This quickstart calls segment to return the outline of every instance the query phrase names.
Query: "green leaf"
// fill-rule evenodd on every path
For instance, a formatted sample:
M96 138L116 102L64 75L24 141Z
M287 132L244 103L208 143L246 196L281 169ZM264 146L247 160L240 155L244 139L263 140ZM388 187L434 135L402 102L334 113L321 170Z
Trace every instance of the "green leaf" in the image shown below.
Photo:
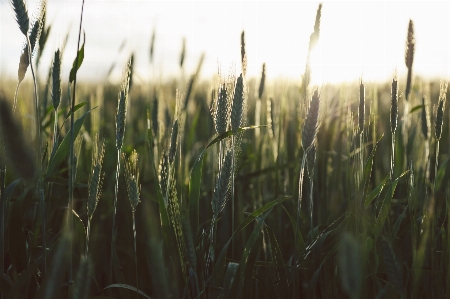
M441 186L443 181L445 181L444 179L446 176L446 171L449 164L448 161L449 163L450 158L448 158L445 162L440 165L439 164L439 168L436 177L435 192L439 190Z
M389 177L389 175L388 174L379 186L378 186L367 195L366 194L365 201L365 207L368 207L376 197L380 195L386 184Z
M415 112L420 111L423 107L423 105L418 105L414 107L410 110L409 114L410 113L411 114Z
M400 228L400 226L402 222L406 215L406 212L408 208L408 204L404 209L403 211L398 218L395 223L394 226L392 233L392 237L395 238Z
M82 63L84 59L84 53L85 37L85 33L84 35L83 44L80 50L78 50L76 58L74 59L72 68L70 72L69 81L69 83L72 83L74 80L76 76L76 74Z
M305 245L304 240L300 231L300 230L295 229L297 228L297 223L296 221L287 210L284 206L282 206L289 218L292 226L293 227L294 237L295 240L296 231L297 232L299 233L297 237L297 245L299 249L299 253L303 252L305 249Z
M262 214L271 209L276 205L292 197L290 196L284 196L266 204L252 213L238 226L233 234L229 240L224 246L218 257L214 266L210 285L218 287L221 287L221 283L223 282L223 278L225 273L225 260L228 247L230 244L233 237L247 226L251 222Z
M200 159L199 163L195 163L192 169L189 182L189 213L191 218L191 222L192 232L195 238L196 234L197 235L199 223L199 201L201 185L203 159Z
M58 147L56 151L52 156L49 163L47 170L46 177L52 177L57 169L64 160L68 155L70 151L70 139L71 131L70 129ZM86 117L91 110L89 110L74 123L74 140L79 132L81 128Z
M363 188L367 188L366 187L368 184L372 170L373 160L377 147L378 144L381 140L384 135L385 134L382 134L377 141L372 150L371 153L367 159L367 160L364 166L363 175L363 181L364 183Z
M404 176L408 171L405 171L397 178L393 181L389 187L389 189L385 196L377 219L376 220L374 231L375 239L377 239L380 234L390 210L391 202L393 196L397 185L400 178Z
M253 250L255 246L254 246L260 234L262 226L266 217L270 214L271 209L269 212L265 213L262 217L258 219L258 222L248 240L245 247L241 257L239 265L239 269L236 275L233 280L231 288L224 288L224 298L241 298L243 289L246 279L246 272L248 266L252 271L253 263L249 263L249 257Z
M75 104L74 111L74 112L78 111L81 108L85 106L88 102L86 101L84 102L82 102L76 105ZM65 123L68 119L69 119L72 114L71 108L62 123L61 128ZM95 107L90 110L93 110L98 107Z
M138 289L137 288L127 284L112 284L97 292L99 293L107 289L114 288L118 288L130 290L135 292L145 297L146 298L151 299L151 297L146 294L142 291Z
M278 298L289 298L290 289L289 291L287 275L285 266L282 254L278 243L274 233L268 226L265 226L266 233L270 242L270 246L271 250L272 258L274 265L275 276L273 277L274 283L273 283L275 290L278 295Z

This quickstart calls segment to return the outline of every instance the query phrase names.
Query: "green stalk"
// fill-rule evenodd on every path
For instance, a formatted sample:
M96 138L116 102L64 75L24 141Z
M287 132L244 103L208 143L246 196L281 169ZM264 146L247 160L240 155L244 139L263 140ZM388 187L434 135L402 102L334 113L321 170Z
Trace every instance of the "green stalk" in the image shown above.
M42 222L41 225L42 242L43 256L43 265L42 276L45 277L47 260L46 255L47 257L46 250L47 250L46 245L46 226L45 207L45 203L44 190L40 188L39 192L41 207Z
M76 82L77 78L76 73L78 72L74 71L74 77L73 90L71 102L71 111L72 111L70 119L70 145L69 182L69 194L68 215L67 219L68 223L69 233L72 234L73 228L73 218L72 214L73 206L74 176L75 172L72 170L75 166L74 147L74 114L76 98ZM69 251L69 261L68 284L70 286L74 284L73 278L72 251L73 247L72 238L70 238ZM84 0L82 0L82 6L81 10L79 31L77 47L76 55L77 65L79 64L79 59L78 52L80 47L81 33L83 14L84 4Z
M232 162L231 181L231 193L232 199L231 197L232 205L232 224L231 222L232 230L232 242L231 240L232 246L232 258L233 260L235 256L234 254L235 250L234 237L234 217L235 212L234 193L234 188L235 168L235 150L234 135L232 135Z
M138 291L138 277L137 260L137 252L136 235L135 217L135 211L133 208L132 214L133 228L134 242L134 246L135 264L136 284L136 297L137 299L139 294Z
M4 240L5 222L4 224L5 219L6 199L4 195L5 183L6 167L2 165L0 169L0 243L0 275L3 276L4 274L4 255L5 253Z
M119 181L120 169L120 161L121 149L117 149L117 161L115 177L115 186L114 207L113 215L112 230L111 249L110 270L110 278L109 282L112 284L113 269L113 257L115 253L116 229L116 214L117 210L118 190Z

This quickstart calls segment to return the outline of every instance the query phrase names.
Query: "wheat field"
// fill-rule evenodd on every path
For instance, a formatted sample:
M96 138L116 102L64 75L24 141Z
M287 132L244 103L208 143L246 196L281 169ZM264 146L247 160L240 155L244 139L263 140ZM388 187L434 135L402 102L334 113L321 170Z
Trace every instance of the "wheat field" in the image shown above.
M308 56L295 84L281 79L267 80L271 65L262 64L259 78L247 76L248 57L245 31L241 32L238 65L205 80L200 75L204 56L193 73L165 81L154 78L147 82L136 78L136 57L132 52L126 61L115 61L123 70L119 85L104 79L102 83L89 82L76 74L83 67L85 39L82 28L82 9L77 37L78 49L66 48L64 43L51 54L52 61L46 77L36 71L52 25L45 18L47 2L42 0L32 13L23 0L10 0L10 5L24 40L16 78L0 77L0 282L1 298L414 298L450 298L450 155L449 114L446 106L447 82L422 79L414 73L415 37L413 20L405 24L404 77L393 73L389 82L368 82L358 77L350 84L315 84L310 80L315 71L309 57L319 41L322 5L318 6L308 45ZM73 58L69 79L62 76L62 55ZM181 71L185 62L186 44L183 40L179 62ZM158 50L153 32L149 55Z

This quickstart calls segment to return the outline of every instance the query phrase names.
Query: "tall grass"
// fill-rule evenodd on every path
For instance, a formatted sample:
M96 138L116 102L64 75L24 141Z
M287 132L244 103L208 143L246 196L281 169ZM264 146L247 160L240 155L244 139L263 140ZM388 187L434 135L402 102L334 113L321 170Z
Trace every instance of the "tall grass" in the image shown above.
M52 105L47 108L44 100L36 110L37 131L30 130L34 122L18 114L26 109L12 109L18 93L13 88L0 93L0 286L3 298L84 298L93 297L128 298L132 296L153 298L450 298L449 188L446 183L450 177L448 141L447 83L431 84L407 75L405 97L413 109L407 111L411 124L406 133L397 113L407 101L399 102L402 77L395 75L392 81L385 83L355 82L344 86L324 84L319 90L309 79L314 72L308 62L300 84L267 80L265 63L260 78L246 77L247 59L245 39L241 34L241 73L231 70L227 79L201 81L199 74L202 58L196 71L189 77L161 83L156 77L144 84L134 72L140 57L132 55L127 61L120 84L77 83L76 73L84 54L84 47L79 44L69 84L61 76L61 59L64 46L52 53L51 80L47 83L21 81L21 92L32 94L33 101L51 94ZM28 36L22 70L34 66L31 34L44 25L27 20L28 14L24 1L11 1L21 34ZM322 9L320 4L308 45L311 52L318 41ZM415 48L413 29L408 29L407 49ZM187 63L187 43L183 42L180 69ZM98 103L103 116L99 119L90 115ZM411 50L407 50L405 59L408 70L412 68ZM152 59L157 46L153 32L150 53ZM46 147L31 146L39 130L41 138L35 142ZM433 110L434 138L429 112ZM408 157L408 145L415 148ZM111 99L117 99L117 106L111 104ZM399 141L407 136L408 144ZM255 128L255 123L268 128Z

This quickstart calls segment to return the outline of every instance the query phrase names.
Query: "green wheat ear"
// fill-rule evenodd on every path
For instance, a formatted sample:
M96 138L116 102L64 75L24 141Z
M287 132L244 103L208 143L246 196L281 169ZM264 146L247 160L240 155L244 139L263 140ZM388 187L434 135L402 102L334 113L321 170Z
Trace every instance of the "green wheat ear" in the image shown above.
M396 77L394 77L392 81L391 90L391 117L390 121L391 127L391 133L395 133L397 127L398 109L398 82Z
M14 11L16 21L19 26L19 28L25 37L27 35L29 27L29 18L26 6L23 0L10 0L10 3Z
M238 128L242 125L243 115L244 90L243 81L243 77L241 73L237 80L235 88L234 96L232 105L231 116L231 124L232 130L236 132Z
M125 173L129 200L131 205L132 211L135 211L137 206L140 202L140 191L141 187L139 181L138 157L136 150L134 150L131 155L129 159L126 159L123 153L123 158L125 166Z
M447 83L448 82L444 83L441 82L440 89L440 94L438 103L438 107L436 113L435 134L436 140L440 140L441 138L443 125L444 113L446 97L447 87Z
M305 124L303 128L302 135L302 146L306 152L312 146L317 134L319 125L319 115L320 101L320 97L316 89L312 97Z
M29 28L28 37L30 42L31 52L31 56L33 57L36 51L36 46L40 38L41 33L44 22L44 18L46 5L46 1L40 1L34 14L32 24L33 24L31 28ZM30 64L29 57L28 44L26 40L23 46L19 64L18 75L19 83L24 79L27 69Z

